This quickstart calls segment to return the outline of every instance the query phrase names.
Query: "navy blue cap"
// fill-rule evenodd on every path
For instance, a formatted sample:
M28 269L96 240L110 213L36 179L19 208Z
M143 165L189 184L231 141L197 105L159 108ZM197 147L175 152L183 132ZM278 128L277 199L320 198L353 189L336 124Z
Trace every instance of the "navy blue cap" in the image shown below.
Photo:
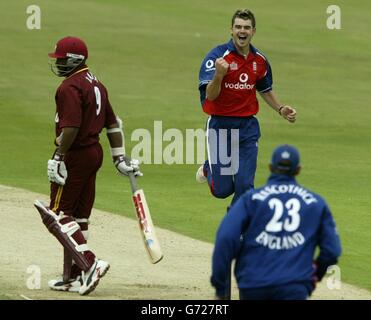
M273 153L271 161L271 164L273 168L284 172L287 172L287 174L293 174L297 168L300 164L300 156L298 151L295 147L288 145L281 145L276 148Z

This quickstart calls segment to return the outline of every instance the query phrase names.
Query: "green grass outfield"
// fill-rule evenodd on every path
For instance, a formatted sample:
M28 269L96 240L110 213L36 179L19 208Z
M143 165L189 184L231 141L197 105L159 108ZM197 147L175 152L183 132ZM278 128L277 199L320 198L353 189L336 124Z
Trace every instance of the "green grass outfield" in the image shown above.
M56 40L67 35L79 36L86 40L90 50L89 67L108 87L111 101L117 113L124 118L128 151L135 145L129 141L132 131L138 128L146 128L152 131L154 120L162 120L164 128L203 128L206 118L200 108L197 88L199 65L205 54L214 46L228 40L231 14L237 9L248 5L257 16L257 33L253 42L269 59L273 67L274 87L281 100L296 107L298 112L298 122L293 125L285 122L263 103L259 115L262 133L256 180L256 185L264 184L268 173L267 165L273 147L282 143L294 144L301 150L303 171L298 181L326 197L334 214L342 240L344 252L341 260L342 280L371 290L371 280L369 276L371 232L370 196L371 188L371 118L369 99L371 62L370 58L369 15L371 4L364 1L336 1L342 10L342 30L332 31L326 28L326 10L329 1L214 1L184 0L136 1L132 0L50 1L1 0L0 5L1 28L0 33L0 183L48 194L46 163L53 150L54 107L54 94L60 80L49 71L47 53L53 50ZM218 200L211 197L206 186L196 184L193 177L199 165L142 165L145 177L139 181L146 193L156 225L199 239L212 242L218 225L230 200ZM102 142L106 151L105 161L98 177L96 207L133 218L133 213L128 182L117 176L110 160L106 138L102 134ZM26 7L31 4L40 5L42 12L42 30L27 30L26 25Z

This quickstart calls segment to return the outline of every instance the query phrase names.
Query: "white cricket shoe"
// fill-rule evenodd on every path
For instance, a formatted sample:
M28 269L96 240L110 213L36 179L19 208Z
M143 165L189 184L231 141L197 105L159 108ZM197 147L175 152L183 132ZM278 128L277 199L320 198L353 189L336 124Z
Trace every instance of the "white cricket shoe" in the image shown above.
M196 173L196 181L199 183L204 183L208 180L207 179L204 174L204 166L202 166L204 165L200 166Z
M83 282L79 290L79 294L82 295L86 295L93 291L96 287L98 285L99 281L106 273L109 270L110 266L108 262L102 260L96 259L92 267L86 272L82 271L82 282Z
M71 279L66 283L64 283L63 278L63 277L56 279L51 280L48 282L48 286L53 290L60 291L75 292L79 292L80 289L83 282L81 276L77 276L75 279Z

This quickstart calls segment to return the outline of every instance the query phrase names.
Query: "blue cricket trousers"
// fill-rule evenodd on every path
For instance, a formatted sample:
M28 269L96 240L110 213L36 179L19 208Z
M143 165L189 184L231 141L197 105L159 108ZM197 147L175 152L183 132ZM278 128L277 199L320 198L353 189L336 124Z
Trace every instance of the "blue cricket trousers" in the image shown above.
M245 192L254 187L254 180L257 163L258 147L258 141L260 137L260 129L258 121L254 116L246 117L211 116L208 118L206 131L208 160L204 164L204 172L207 177L208 183L212 194L218 198L225 198L234 193L232 204Z
M283 285L263 288L247 289L239 289L240 300L306 300L310 295L313 289L313 285L309 283L293 283L289 284Z

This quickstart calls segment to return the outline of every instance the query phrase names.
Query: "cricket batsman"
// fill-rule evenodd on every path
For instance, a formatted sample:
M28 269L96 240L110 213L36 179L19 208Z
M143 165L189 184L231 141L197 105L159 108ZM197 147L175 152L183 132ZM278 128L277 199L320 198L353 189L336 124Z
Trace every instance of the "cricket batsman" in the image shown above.
M126 175L130 172L134 172L135 176L141 176L138 160L126 160L121 122L116 116L109 101L106 88L89 69L86 63L88 56L88 50L84 41L75 37L65 37L57 42L54 52L50 53L52 71L58 76L64 78L55 95L56 109L55 117L56 149L52 157L47 164L47 172L50 183L50 202L48 206L37 200L35 205L41 216L44 224L48 229L58 240L64 248L64 258L63 277L49 281L49 287L54 290L73 292L77 292L81 295L86 295L93 291L110 267L108 262L97 258L94 253L87 244L89 220L95 197L95 185L97 173L102 164L103 156L102 148L99 142L99 135L104 128L109 140L112 159L119 173Z

